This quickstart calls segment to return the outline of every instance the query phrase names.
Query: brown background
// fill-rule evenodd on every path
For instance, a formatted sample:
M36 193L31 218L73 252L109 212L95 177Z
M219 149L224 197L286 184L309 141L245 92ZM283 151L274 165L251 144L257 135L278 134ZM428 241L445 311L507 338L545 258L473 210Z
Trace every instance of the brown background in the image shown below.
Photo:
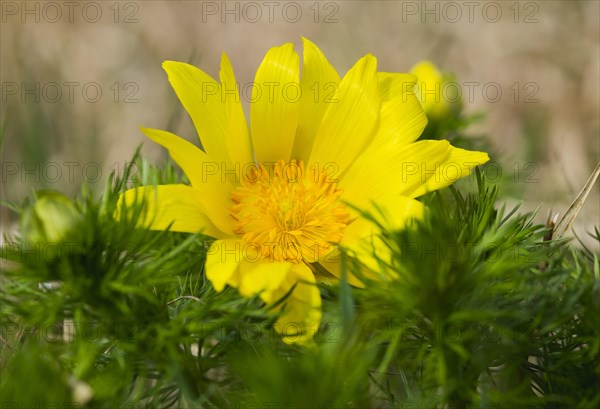
M222 50L230 56L240 84L249 83L267 48L292 40L301 53L301 35L315 41L341 74L360 57L369 52L377 56L381 71L406 71L416 62L427 57L447 71L454 72L460 84L473 83L474 97L464 96L467 112L487 112L487 118L469 131L473 134L487 133L494 147L492 157L505 173L517 178L502 194L511 203L524 199L526 210L542 205L538 220L543 221L550 208L563 212L589 176L600 156L599 118L600 100L600 7L598 1L403 2L399 1L285 2L202 2L198 1L92 2L12 2L3 1L0 46L0 79L3 88L0 114L7 125L2 153L2 200L21 200L35 188L45 187L75 194L84 180L99 190L111 169L121 168L139 143L144 142L143 152L157 162L166 155L162 149L143 139L138 126L168 129L194 141L195 135L188 116L183 114L160 66L163 59L190 61L216 77ZM590 231L600 218L599 188L595 188L577 221L578 232ZM493 89L486 95L483 88L493 82L503 93L495 102ZM7 228L16 217L3 209L2 227ZM93 102L96 87L103 91L100 100ZM63 94L57 98L56 83ZM23 94L23 89L33 90L33 94Z

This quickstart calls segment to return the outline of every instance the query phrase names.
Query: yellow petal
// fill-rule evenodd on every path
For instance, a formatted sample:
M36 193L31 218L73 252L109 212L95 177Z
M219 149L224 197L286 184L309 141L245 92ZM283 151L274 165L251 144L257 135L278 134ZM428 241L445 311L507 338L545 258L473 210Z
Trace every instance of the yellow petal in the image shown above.
M245 260L242 264L240 270L240 283L239 290L240 294L246 297L250 297L259 294L261 298L264 302L269 303L273 301L273 292L278 289L292 268L292 264L285 262L271 262L267 260L260 262L253 262L250 260Z
M221 95L221 85L211 77L198 68L189 64L171 61L165 61L162 66L167 73L171 84L182 104L190 116L194 124L203 147L208 156L217 163L231 163L227 147L227 140L226 135L228 130L226 112L226 107Z
M341 173L351 164L364 149L372 138L377 126L381 104L378 91L377 62L374 56L366 55L357 62L348 72L341 81L340 86L334 97L338 102L330 104L325 114L315 140L309 161L320 166L334 163Z
M382 233L378 225L358 214L357 219L347 227L340 245L347 250L373 272L380 270L378 266L379 259L389 262L391 254L389 249L378 236ZM423 217L424 205L415 199L395 194L389 194L371 202L368 206L363 207L364 211L371 215L385 230L392 231L404 228L412 221Z
M368 210L372 212L380 220L381 224L389 230L396 230L404 228L410 222L415 219L422 219L424 212L424 205L420 202L414 199L405 196L394 194L389 194L374 202Z
M144 214L140 221L141 226L155 230L166 230L170 225L171 231L194 233L201 232L210 236L219 236L223 234L209 219L201 205L202 191L183 185L162 185L160 186L145 186L129 190L123 193L119 198L117 206L117 219L122 215L122 206L131 207L135 204L144 203Z
M292 268L280 288L279 294L283 296L292 288L294 288L292 292L283 305L283 310L276 323L275 328L277 332L283 335L283 341L290 344L295 343L307 344L311 342L315 333L318 329L321 318L321 296L313 273L305 264L293 264Z
M427 124L427 118L420 103L414 93L414 85L417 78L410 74L400 74L380 73L380 91L382 95L382 101L380 124L370 148L394 149L412 142L418 139Z
M234 221L229 214L232 203L227 197L220 195L209 195L208 190L202 190L183 185L163 185L155 187L146 186L128 191L123 194L128 200L134 200L136 194L142 197L137 191L145 193L143 197L152 199L149 213L156 216L160 222L153 223L151 229L165 229L172 219L178 222L171 228L175 231L188 232L199 231L185 227L185 221L189 215L190 220L197 218L200 213L210 221L210 225L217 227L217 231L211 230L210 235L207 231L205 234L215 237L221 237L225 235L233 235Z
M300 111L299 96L300 88L299 57L293 48L293 44L287 43L281 46L270 49L265 56L256 74L252 95L250 112L252 141L256 158L259 162L272 162L290 159Z
M342 279L341 262L341 258L339 254L338 255L332 256L320 261L321 266L323 267L330 273L336 277L341 280ZM362 288L365 286L350 270L350 268L347 263L345 267L346 279L348 283L354 286Z
M409 93L414 93L414 87L417 81L416 75L407 73L398 73L378 72L379 90L381 98L383 102L390 100L398 96Z
M400 194L413 197L412 193L426 183L428 178L432 177L436 170L436 165L445 161L449 153L449 143L445 141L435 141L427 140L410 144L394 149L370 148L360 157L356 161L342 178L339 183L339 187L342 191L342 199L358 207L369 206L372 200L377 201L389 194Z
M247 124L240 98L239 91L234 72L230 61L225 53L223 53L221 63L220 77L222 89L222 97L225 103L227 123L227 130L225 134L227 149L234 166L239 165L242 169L246 165L253 162L253 157L250 138Z
M237 284L231 280L232 276L236 273L242 260L242 250L243 242L238 239L226 239L213 242L207 253L206 259L205 272L206 276L211 282L216 291L219 292L223 290L226 284Z
M364 275L372 280L385 280L390 278L387 269L382 268L381 263L389 264L391 260L391 250L383 241L380 236L370 236L365 238L354 247L350 253L361 263L363 269L362 271Z
M303 64L301 84L302 95L300 105L300 118L294 144L292 159L308 161L315 137L320 126L323 117L328 107L335 102L334 93L338 90L340 81L339 75L320 50L314 43L303 37Z
M372 201L367 205L361 207L362 211L371 215L387 230L396 230L404 228L411 220L423 218L424 205L416 199L396 194L390 193ZM346 228L341 244L343 246L353 245L353 243L362 238L381 233L377 225L359 215L357 219Z
M148 137L155 142L168 149L171 158L179 165L190 181L193 187L200 189L210 196L218 196L229 200L233 187L229 179L224 178L223 166L219 166L215 161L209 159L205 153L191 143L176 135L166 131L146 128L140 130Z
M356 220L347 228L343 239L340 246L346 250L350 256L354 257L360 261L364 267L362 273L366 276L374 278L380 270L378 267L378 257L384 260L389 258L389 251L380 238L381 231L376 224L358 214ZM374 210L372 206L367 211L381 223L381 217L378 210Z
M230 208L232 207L231 194L234 189L232 182L231 173L227 178L227 164L214 162L203 152L192 144L169 132L153 129L143 128L142 131L152 140L168 149L171 156L187 175L196 191L198 202L204 212L222 232L229 235L233 234L233 221L229 215ZM233 182L240 182L241 172L236 172Z
M437 163L435 171L427 180L424 184L420 185L415 191L405 193L413 197L418 197L428 192L444 188L450 185L459 179L470 175L476 166L480 165L489 161L489 157L485 152L470 151L449 146L449 154L443 163Z

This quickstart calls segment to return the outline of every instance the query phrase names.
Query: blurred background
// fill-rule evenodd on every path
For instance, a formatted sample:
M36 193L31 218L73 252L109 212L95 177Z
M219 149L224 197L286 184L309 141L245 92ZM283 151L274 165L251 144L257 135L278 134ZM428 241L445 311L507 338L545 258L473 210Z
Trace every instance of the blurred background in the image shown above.
M430 59L444 71L454 73L461 90L466 113L485 113L485 119L467 130L470 135L487 135L494 166L487 177L494 179L499 171L508 185L500 193L510 204L522 201L525 211L539 207L538 222L544 222L550 209L564 213L600 159L600 1L495 1L488 2L388 1L265 1L251 2L169 1L23 2L1 1L0 61L2 146L1 200L20 202L35 189L50 188L75 196L84 182L100 192L111 170L121 171L139 144L144 143L142 153L158 163L166 158L165 150L144 139L139 126L166 129L198 143L190 119L182 110L160 65L165 59L190 62L217 78L221 52L226 51L242 86L249 83L268 48L291 40L301 54L301 35L315 41L341 75L367 52L377 56L380 71L408 71L418 60ZM600 221L600 190L596 184L574 227L581 237ZM13 226L17 216L3 206L1 211L3 232Z

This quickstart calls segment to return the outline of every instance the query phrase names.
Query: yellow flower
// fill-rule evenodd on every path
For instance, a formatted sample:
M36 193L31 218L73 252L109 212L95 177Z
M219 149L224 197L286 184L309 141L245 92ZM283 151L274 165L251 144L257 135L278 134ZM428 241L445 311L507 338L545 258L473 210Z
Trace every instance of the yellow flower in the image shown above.
M416 93L418 98L422 105L425 112L429 117L438 119L443 117L449 113L450 109L450 103L446 98L444 91L444 87L448 81L446 77L441 74L436 66L431 62L426 60L418 63L412 67L410 72L417 76Z
M453 148L447 141L416 141L428 121L413 91L416 78L410 74L377 72L377 59L371 55L364 56L341 78L319 49L309 41L303 38L304 52L301 78L299 57L290 43L270 49L259 67L252 87L249 127L239 98L245 87L237 84L229 59L223 52L219 83L196 67L184 63L167 61L163 66L176 93L193 120L204 150L166 131L142 129L148 137L166 148L188 177L192 185L145 186L125 192L120 199L127 205L144 197L148 211L146 227L184 232L202 232L217 239L208 250L205 271L217 292L227 285L236 287L243 296L259 296L265 303L278 305L279 317L275 327L287 342L308 342L317 328L321 317L321 299L315 276L315 264L320 263L335 276L340 276L338 245L342 246L373 269L373 256L367 245L377 230L355 208L378 213L390 228L399 228L412 218L422 216L423 206L415 198L429 191L442 188L469 174L473 167L489 160L486 154ZM361 285L355 277L348 277L351 283Z

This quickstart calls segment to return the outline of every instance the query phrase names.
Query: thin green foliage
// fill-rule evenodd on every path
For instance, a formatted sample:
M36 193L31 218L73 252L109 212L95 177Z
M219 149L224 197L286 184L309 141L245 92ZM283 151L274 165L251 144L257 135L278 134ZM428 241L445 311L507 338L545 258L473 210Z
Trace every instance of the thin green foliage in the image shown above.
M152 231L137 227L145 212L144 203L125 209L119 221L114 217L119 193L132 186L182 182L182 178L171 164L154 167L136 154L123 177L111 176L100 198L85 188L72 203L74 210L60 240L31 242L31 231L58 234L43 225L26 223L20 234L6 239L2 252L4 266L1 281L1 400L5 405L77 404L81 407L221 408L268 407L470 407L597 407L600 403L597 386L600 379L600 274L597 255L564 240L544 241L545 226L533 224L533 216L498 205L498 187L490 187L481 173L475 175L476 193L464 194L453 187L422 198L428 209L424 219L401 231L384 231L382 238L393 257L379 260L380 274L374 276L349 257L344 257L342 281L328 280L322 271L323 321L312 346L286 345L273 329L274 316L256 299L245 299L229 288L217 294L204 276L203 267L210 237L164 231ZM44 196L40 195L15 208L25 215ZM349 273L362 278L365 288L351 287L347 280Z

